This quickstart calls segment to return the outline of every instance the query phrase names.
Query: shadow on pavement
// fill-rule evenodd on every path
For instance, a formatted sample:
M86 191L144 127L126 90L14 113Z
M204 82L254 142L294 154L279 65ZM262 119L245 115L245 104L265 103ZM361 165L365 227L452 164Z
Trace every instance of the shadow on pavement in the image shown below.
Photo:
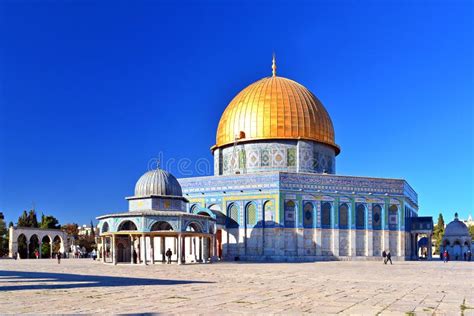
M88 275L53 273L41 272L9 271L0 271L0 292L5 291L37 290L50 289L68 289L96 287L139 286L166 285L195 284L205 284L214 282L184 280L175 280L144 278L120 277L110 276ZM12 285L12 283L28 283L24 284ZM4 286L5 282L9 285ZM56 284L51 284L53 282Z

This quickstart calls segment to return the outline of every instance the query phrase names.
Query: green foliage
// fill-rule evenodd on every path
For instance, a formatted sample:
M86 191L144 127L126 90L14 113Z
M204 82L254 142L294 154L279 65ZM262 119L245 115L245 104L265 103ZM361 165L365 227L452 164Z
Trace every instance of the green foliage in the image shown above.
M91 219L91 237L94 238L95 241L95 228L93 223Z
M445 226L443 215L440 213L438 217L438 221L433 230L433 236L436 240L435 249L435 253L439 253L440 252L440 248L444 234Z
M43 243L41 247L41 257L44 258L50 258L50 244L49 242L47 243Z
M39 227L43 229L59 229L60 227L58 220L53 216L47 215L46 217L43 213L41 217L41 223L40 221Z
M469 226L469 232L473 240L474 240L474 226Z
M31 210L27 213L25 209L20 217L19 216L18 223L17 227L31 227L38 228L38 223L36 214L35 210Z
M85 236L80 236L76 243L82 248L83 247L85 248L87 252L91 252L94 249L96 249L95 238L94 238L91 236L87 236L83 235Z
M0 257L4 256L4 255L8 254L8 231L6 227L5 222L3 218L0 218Z
M77 239L78 237L78 224L72 223L73 224L70 223L63 225L62 224L61 229L65 232L66 232L68 236L74 238L72 239Z

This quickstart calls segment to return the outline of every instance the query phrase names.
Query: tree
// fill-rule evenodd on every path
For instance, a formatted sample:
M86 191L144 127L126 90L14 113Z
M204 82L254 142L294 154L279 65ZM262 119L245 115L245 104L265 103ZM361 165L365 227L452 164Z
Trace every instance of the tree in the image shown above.
M442 239L444 235L445 225L443 215L440 213L438 217L438 221L433 230L433 236L436 240L435 249L435 253L439 253L441 244L442 243Z
M62 225L61 228L64 232L66 232L68 236L74 239L77 239L78 237L78 224L72 223L67 223L69 224Z
M4 219L0 217L0 257L2 257L6 254L8 253L8 231L6 227Z
M28 215L25 209L22 214L19 218L17 224L18 227L29 227L28 222Z
M60 227L58 220L53 216L48 215L46 216L43 214L42 213L41 220L41 221L39 225L39 228L46 229L59 229Z
M38 228L38 223L36 214L35 210L31 210L27 213L25 209L20 217L19 216L18 223L17 227L31 227Z
M474 240L474 225L470 225L472 226L469 226L469 232L473 240Z
M91 236L95 241L95 228L93 223L91 219Z

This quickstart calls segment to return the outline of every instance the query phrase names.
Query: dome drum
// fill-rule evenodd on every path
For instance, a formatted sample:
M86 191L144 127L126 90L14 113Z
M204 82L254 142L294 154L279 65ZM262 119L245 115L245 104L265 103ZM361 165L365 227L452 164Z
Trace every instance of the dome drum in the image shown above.
M326 173L331 174L335 174L335 151L333 147L313 141L301 140L263 140L240 143L235 146L228 146L218 149L214 153L215 175L227 175L274 171L297 172Z

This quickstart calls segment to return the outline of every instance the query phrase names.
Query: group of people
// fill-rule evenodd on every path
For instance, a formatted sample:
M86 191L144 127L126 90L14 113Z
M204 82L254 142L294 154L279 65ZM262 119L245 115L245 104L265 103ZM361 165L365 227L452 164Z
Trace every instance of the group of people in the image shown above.
M165 255L167 259L167 264L171 264L172 251L169 247L168 249L165 253ZM133 262L136 264L138 260L138 253L137 253L134 248L133 253Z
M390 251L387 251L386 253L385 249L382 253L382 257L383 257L384 264L387 264L389 260L391 265L392 264L393 264L392 262L391 255Z
M443 258L444 263L448 262L450 259L450 255L448 251L446 250L445 249L441 256L442 260ZM464 257L464 261L471 261L471 259L472 255L471 250L466 251L468 252L464 252L463 257ZM456 255L456 260L458 259L458 255Z

